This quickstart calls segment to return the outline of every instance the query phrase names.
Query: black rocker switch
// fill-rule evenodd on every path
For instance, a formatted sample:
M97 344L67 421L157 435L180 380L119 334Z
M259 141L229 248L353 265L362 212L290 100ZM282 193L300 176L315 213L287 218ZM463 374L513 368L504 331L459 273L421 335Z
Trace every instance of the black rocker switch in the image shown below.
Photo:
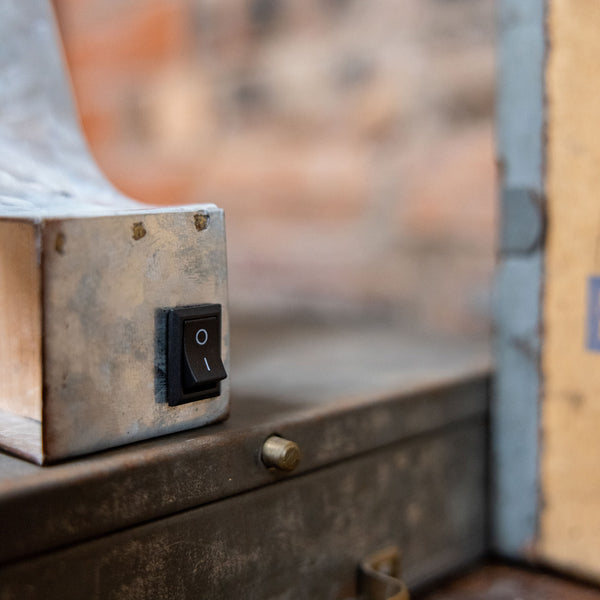
M228 377L221 358L221 306L215 304L173 309L169 312L168 331L168 363L167 386L168 404L174 406L194 401L218 396L220 392L220 381Z
M216 383L227 377L220 355L221 342L220 335L220 329L217 317L207 317L202 319L185 320L183 326L183 386L186 393L200 387Z

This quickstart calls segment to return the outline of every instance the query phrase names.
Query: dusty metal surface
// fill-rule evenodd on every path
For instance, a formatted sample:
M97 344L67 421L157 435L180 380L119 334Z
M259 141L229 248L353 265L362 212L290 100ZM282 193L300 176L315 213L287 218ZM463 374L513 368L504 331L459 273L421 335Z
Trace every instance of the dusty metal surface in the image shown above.
M309 319L302 321L286 321L234 322L235 335L232 347L232 360L235 370L233 385L238 394L318 405L341 397L362 399L393 395L428 386L437 381L459 378L477 373L489 372L491 368L490 345L487 339L478 340L417 335L383 323L352 319L342 320L336 323L325 323Z
M232 416L228 421L205 429L185 432L45 468L38 467L7 455L0 455L0 560L14 559L96 536L207 503L304 473L398 441L431 432L439 432L467 420L480 418L487 410L487 375L463 373L455 379L431 376L429 384L397 390L396 394L372 398L339 398L319 405L266 397L234 395ZM291 475L267 469L259 459L264 440L274 433L296 442L303 449L302 461Z
M197 597L209 600L227 598L311 600L318 598L355 599L358 561L391 543L403 549L404 573L410 588L477 560L485 551L486 430L481 416L442 431L426 434L296 478L53 553L0 568L0 597L4 600L38 598L68 600L72 598L169 600Z
M37 445L25 444L23 436L17 436L9 404L0 416L0 446L22 452L38 461L58 459L198 426L224 418L228 414L229 378L222 382L220 396L179 407L168 407L165 397L166 375L166 325L160 318L162 309L208 303L222 304L221 352L225 368L229 373L229 327L227 305L227 275L223 211L213 206L199 208L143 215L144 236L135 240L131 228L139 221L140 215L46 220L39 224L40 264L43 291L42 302L43 375L42 420L35 435L36 421L23 417L19 430L27 430ZM210 224L202 230L196 229L194 215L210 215ZM19 415L19 395L13 395L14 415ZM23 331L11 331L10 335L24 335ZM2 415L6 413L10 418L3 424ZM30 360L42 360L37 354Z
M166 372L166 329L158 317L160 309L215 302L225 307L222 314L222 358L229 373L229 335L224 220L222 211L213 207L202 210L210 216L210 225L200 232L195 228L193 213L185 212L145 215L142 222L147 234L136 240L132 237L132 227L138 218L113 217L46 221L43 229L44 323L44 451L50 457L61 457L78 454L213 422L227 415L230 378L222 382L220 396L175 407L167 405L165 394ZM55 252L55 240L60 233L65 237L63 253Z

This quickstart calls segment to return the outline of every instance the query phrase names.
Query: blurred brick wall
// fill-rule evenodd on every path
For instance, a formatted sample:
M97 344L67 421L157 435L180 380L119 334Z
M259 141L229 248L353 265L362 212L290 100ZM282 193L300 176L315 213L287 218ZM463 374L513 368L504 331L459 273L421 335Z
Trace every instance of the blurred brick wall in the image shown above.
M112 181L131 197L150 203L216 202L227 213L231 308L237 315L293 314L347 319L359 314L446 332L484 332L487 327L495 225L493 126L494 64L494 0L105 0L54 0L84 127L97 160Z

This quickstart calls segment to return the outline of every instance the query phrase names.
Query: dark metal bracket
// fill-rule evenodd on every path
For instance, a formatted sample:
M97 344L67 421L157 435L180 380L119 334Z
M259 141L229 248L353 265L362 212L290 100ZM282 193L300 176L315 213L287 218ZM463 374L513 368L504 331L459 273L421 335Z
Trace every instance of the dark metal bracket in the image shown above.
M365 600L411 600L407 587L400 578L401 568L400 552L396 546L390 546L368 556L359 563L359 583L360 599Z

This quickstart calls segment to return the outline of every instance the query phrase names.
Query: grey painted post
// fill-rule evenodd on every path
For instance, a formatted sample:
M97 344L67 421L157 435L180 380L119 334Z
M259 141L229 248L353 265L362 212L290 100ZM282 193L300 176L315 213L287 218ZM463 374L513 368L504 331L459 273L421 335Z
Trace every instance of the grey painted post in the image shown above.
M544 128L545 0L502 0L499 12L500 37L499 50L498 148L501 168L501 237L500 260L496 285L495 315L497 328L495 342L497 373L492 413L493 485L493 544L496 551L511 557L522 556L536 537L539 500L539 420L540 376L539 369L544 217L543 146Z

